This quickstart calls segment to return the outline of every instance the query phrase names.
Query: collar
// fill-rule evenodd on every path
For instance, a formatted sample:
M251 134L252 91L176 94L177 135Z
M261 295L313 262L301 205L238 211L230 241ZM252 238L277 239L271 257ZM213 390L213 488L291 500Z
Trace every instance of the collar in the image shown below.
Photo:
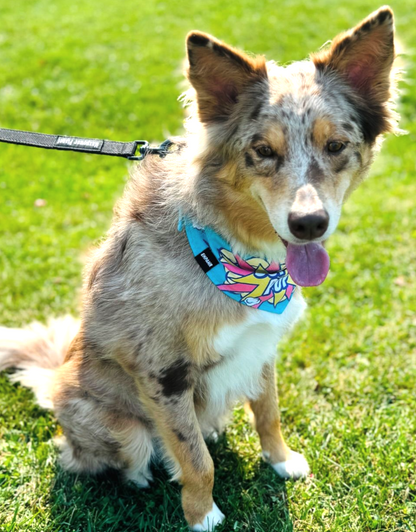
M249 255L243 257L233 253L230 244L217 233L209 227L202 228L194 224L189 220L182 218L179 223L179 231L184 227L193 254L200 267L214 284L227 296L246 306L281 315L289 303L296 287L283 263L269 262L266 259Z

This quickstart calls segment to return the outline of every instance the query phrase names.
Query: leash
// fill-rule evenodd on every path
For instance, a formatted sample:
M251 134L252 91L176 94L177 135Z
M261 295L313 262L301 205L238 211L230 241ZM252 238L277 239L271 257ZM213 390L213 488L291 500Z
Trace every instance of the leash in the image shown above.
M166 140L157 147L150 147L148 141L142 140L137 140L128 142L116 141L101 139L66 136L62 136L0 128L0 142L6 143L40 148L79 152L120 157L132 160L141 161L148 154L156 154L163 158L169 153L169 148L173 144L170 140Z

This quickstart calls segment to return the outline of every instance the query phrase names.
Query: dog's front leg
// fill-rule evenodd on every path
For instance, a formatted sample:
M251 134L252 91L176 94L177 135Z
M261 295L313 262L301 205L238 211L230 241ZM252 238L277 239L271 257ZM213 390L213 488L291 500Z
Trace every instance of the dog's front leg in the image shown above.
M309 467L305 458L300 454L291 450L285 442L281 432L277 390L274 364L266 364L263 369L263 390L260 396L255 400L250 402L250 406L253 412L255 419L255 426L260 438L264 459L271 464L280 477L296 479L306 477L309 472Z
M205 443L199 426L194 407L194 390L189 381L181 382L182 376L179 376L177 371L172 371L172 375L177 381L167 382L167 371L159 377L158 382L162 384L161 393L155 394L148 379L136 379L141 399L145 405L155 424L168 458L173 462L174 470L174 478L182 483L182 504L186 520L193 531L204 531L213 530L217 524L223 520L224 516L213 501L212 492L214 481L214 469L213 462Z

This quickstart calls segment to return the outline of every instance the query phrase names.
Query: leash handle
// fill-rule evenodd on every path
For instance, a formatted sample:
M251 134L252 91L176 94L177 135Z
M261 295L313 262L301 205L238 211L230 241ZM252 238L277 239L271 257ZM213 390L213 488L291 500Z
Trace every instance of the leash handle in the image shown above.
M49 149L81 152L100 155L104 155L121 157L131 160L141 160L148 154L157 154L161 157L165 157L172 143L170 140L166 140L158 147L150 147L148 141L142 140L137 140L128 142L114 141L102 139L74 137L72 136L62 136L0 128L0 142Z

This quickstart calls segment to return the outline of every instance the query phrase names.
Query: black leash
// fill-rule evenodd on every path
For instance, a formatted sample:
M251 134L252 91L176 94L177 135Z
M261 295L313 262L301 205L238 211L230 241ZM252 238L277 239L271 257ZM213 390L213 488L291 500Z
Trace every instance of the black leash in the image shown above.
M54 135L16 130L0 128L0 142L41 148L81 152L102 155L114 156L126 158L129 160L141 160L148 154L157 154L161 157L165 157L168 153L170 147L173 143L169 140L165 140L159 147L150 147L148 142L143 140L137 140L129 142L113 141L102 139L96 139Z

